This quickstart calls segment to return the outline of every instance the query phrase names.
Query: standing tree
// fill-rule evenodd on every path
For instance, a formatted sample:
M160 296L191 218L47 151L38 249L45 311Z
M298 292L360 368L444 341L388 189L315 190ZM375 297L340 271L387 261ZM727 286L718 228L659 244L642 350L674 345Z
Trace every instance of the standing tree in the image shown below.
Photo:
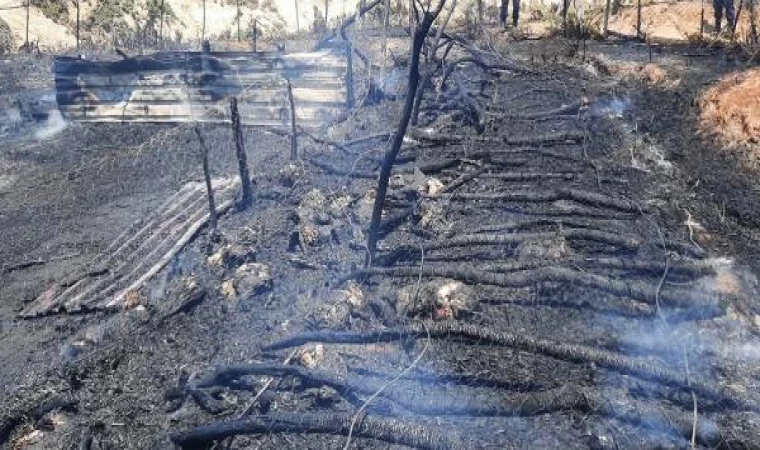
M417 125L419 116L419 110L424 94L426 88L432 84L432 77L439 68L443 69L443 61L439 63L436 56L439 48L439 43L443 35L445 29L451 19L455 8L457 4L457 0L452 0L450 7L446 15L441 22L435 35L428 47L429 49L426 59L426 67L419 87L415 95L414 103L412 111L411 120L412 125Z
M31 0L26 0L25 9L26 7L26 20L25 43L25 50L28 54L31 51L29 39L29 32L30 10L30 4Z
M605 38L608 36L609 30L609 18L611 11L611 0L606 0L604 15L603 30L603 35Z
M401 147L409 124L420 79L419 64L422 47L431 27L445 5L446 0L437 0L436 7L430 5L423 9L421 19L416 25L412 38L407 93L398 129L394 136L391 144L385 154L379 177L367 239L367 256L366 265L371 266L376 250L381 218L391 172L396 158ZM410 9L414 9L414 18L420 18L420 12L417 5L411 0L412 4Z
M236 10L237 32L237 42L241 42L242 38L241 31L241 22L242 14L240 6L240 0L236 0Z
M81 51L80 50L80 0L75 0L76 14L76 44L77 52Z
M161 3L160 10L161 8L160 15L159 38L162 45L163 45L163 27L164 23L165 5L165 0L161 0Z
M294 0L295 7L295 11L296 25L297 32L300 32L300 21L299 14L298 1L300 0Z
M390 0L385 0L383 15L383 37L381 45L381 90L385 91L386 86L387 68L387 45L390 20Z
M202 25L201 42L202 44L205 40L206 20L206 0L203 0L202 5Z

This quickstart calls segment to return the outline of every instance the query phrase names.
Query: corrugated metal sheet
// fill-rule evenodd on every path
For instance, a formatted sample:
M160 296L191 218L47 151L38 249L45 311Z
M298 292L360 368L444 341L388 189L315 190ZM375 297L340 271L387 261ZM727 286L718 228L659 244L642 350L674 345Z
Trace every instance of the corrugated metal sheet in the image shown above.
M201 182L189 182L175 193L167 198L164 203L132 225L119 236L80 273L75 274L70 280L57 284L43 293L20 313L20 317L29 318L58 313L76 313L88 311L112 311L126 308L131 291L135 294L142 289L142 285L151 277L151 269L155 267L160 269L167 265L181 248L186 237L194 235L198 230L200 221L208 217L208 206L205 184ZM219 212L231 203L239 186L238 179L217 179L212 182Z
M92 122L228 122L230 118L228 99L232 96L238 97L242 122L247 125L287 126L290 118L286 90L286 78L292 83L297 120L301 126L316 126L333 121L345 113L347 102L346 76L347 72L347 56L341 49L327 49L310 53L192 52L169 52L112 61L91 61L68 57L57 57L55 61L55 77L58 107L68 120Z

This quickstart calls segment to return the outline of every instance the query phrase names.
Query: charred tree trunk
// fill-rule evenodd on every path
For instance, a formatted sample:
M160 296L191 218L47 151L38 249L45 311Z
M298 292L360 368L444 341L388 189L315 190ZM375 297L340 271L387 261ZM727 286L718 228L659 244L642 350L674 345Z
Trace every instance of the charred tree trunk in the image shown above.
M410 120L420 77L419 66L421 50L426 37L433 23L445 4L445 0L439 0L436 10L425 12L421 22L414 32L410 58L409 80L404 107L397 132L394 136L391 146L386 153L382 165L368 234L367 249L367 266L371 264L376 248L383 207L387 191L390 176L394 162L403 142Z
M278 412L267 415L261 415L243 420L235 420L213 423L191 429L181 433L175 433L170 436L171 440L182 449L210 448L210 443L233 436L251 434L292 433L325 434L347 436L351 433L357 436L374 439L391 444L400 444L415 448L431 450L458 450L468 448L458 437L447 432L414 422L365 414L353 427L354 415L345 413L288 413Z
M241 42L242 37L241 32L241 20L242 16L240 8L240 0L236 0L236 7L237 29L237 38L238 42Z
M734 20L734 21L731 33L731 41L734 41L735 37L736 30L738 26L743 8L744 2L744 0L740 0L739 3Z
M753 411L760 411L760 406L755 398L738 394L718 383L685 374L652 362L646 359L634 357L600 348L584 345L550 341L528 336L523 333L514 333L502 332L484 327L451 321L416 323L403 327L369 331L347 332L324 330L297 334L263 347L263 351L276 351L310 343L341 344L376 344L384 342L394 342L405 337L428 337L432 339L452 339L457 338L474 345L506 347L535 354L541 354L555 359L579 363L590 363L619 373L631 375L641 379L655 381L664 385L695 392L705 397L719 401L731 408Z
M31 0L27 0L26 3L26 20L25 43L25 49L27 53L30 53L31 49L29 39L29 33L30 11L30 4Z
M437 68L436 54L439 47L439 43L446 27L452 16L456 4L456 0L452 0L451 6L447 14L437 31L434 39L430 46L430 50L427 56L426 61L428 66L422 76L422 81L415 95L411 118L412 125L417 125L418 121L419 112L424 94L426 88L432 85L432 78Z
M300 32L300 24L299 11L298 4L299 0L294 0L295 9L296 21L297 32Z
M608 35L609 29L609 20L611 5L611 0L606 0L604 15L603 37L604 35L605 39Z
M354 51L352 42L347 40L346 43L347 71L346 77L347 99L347 105L348 109L353 109L355 105L354 77L353 70L353 53Z
M230 100L230 105L234 140L236 149L236 154L238 162L241 181L242 193L242 197L239 206L241 210L252 206L252 190L251 181L248 170L247 161L247 157L245 152L242 128L238 108L237 98L233 97Z
M297 130L296 116L295 107L292 89L292 85L289 79L286 79L287 83L287 92L290 109L291 128L290 139L291 148L290 159L295 161L298 157Z
M203 0L202 7L203 11L202 12L202 25L201 42L205 42L206 19L206 0Z
M253 44L253 52L256 53L257 51L257 40L258 36L257 21L258 20L254 19L253 24L252 36Z
M209 207L209 226L212 234L214 235L218 232L217 223L217 216L215 202L208 161L208 148L204 138L198 125L195 125L194 130L199 140L204 176L207 192Z
M76 40L77 52L81 51L80 50L80 0L76 0Z
M381 91L385 92L386 87L387 67L387 45L390 20L390 0L385 0L383 20L383 37L381 45Z
M165 0L162 0L161 3L160 19L159 30L159 41L162 48L163 46L163 28L164 22L165 4Z

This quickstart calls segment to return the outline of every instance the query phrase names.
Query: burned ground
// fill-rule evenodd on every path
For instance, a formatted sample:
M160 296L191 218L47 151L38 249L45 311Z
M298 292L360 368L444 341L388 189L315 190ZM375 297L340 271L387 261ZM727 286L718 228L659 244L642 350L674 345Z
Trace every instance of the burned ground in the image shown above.
M469 65L454 73L444 94L430 92L418 127L410 132L395 168L385 213L388 220L374 269L363 270L365 234L379 158L395 125L398 105L390 102L358 109L343 122L314 134L343 144L369 135L376 138L338 147L299 137L302 161L288 161L288 138L250 129L245 136L256 198L249 211L230 211L220 219L221 242L212 240L204 229L122 312L80 311L21 320L14 316L48 288L87 270L89 261L189 181L201 180L193 129L85 125L69 128L43 143L19 141L2 158L15 170L13 184L1 191L4 260L14 263L39 259L51 262L3 272L2 383L4 406L0 434L10 448L171 448L170 436L191 448L192 436L177 433L220 421L224 424L197 430L196 441L248 430L233 440L230 448L343 448L349 438L357 447L500 448L689 448L755 448L759 434L757 260L758 197L756 175L698 131L697 97L704 81L736 68L719 55L704 57L693 70L678 72L677 49L663 49L661 64L685 80L677 88L603 74L637 48L598 48L594 64L560 58L558 64L535 57L534 73L486 73ZM229 128L206 129L216 178L235 175ZM445 104L458 93L471 96L485 132L476 136L469 112ZM272 279L249 286L238 270L263 263ZM535 51L514 44L513 51L527 63ZM539 115L578 102L582 111ZM51 412L34 408L60 395ZM234 422L249 408L252 421ZM50 260L60 254L76 254L66 261Z

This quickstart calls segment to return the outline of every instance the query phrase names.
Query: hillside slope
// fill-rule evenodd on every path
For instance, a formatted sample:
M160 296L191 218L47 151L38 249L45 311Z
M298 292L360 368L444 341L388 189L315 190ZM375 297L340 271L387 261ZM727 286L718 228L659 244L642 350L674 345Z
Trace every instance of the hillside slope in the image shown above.
M244 35L250 28L250 24L255 17L261 28L271 33L275 30L283 30L292 31L310 29L314 20L315 6L322 12L324 0L272 0L261 2L263 7L251 8L246 0L241 0L241 26ZM69 11L68 23L57 23L45 16L39 8L32 7L30 13L29 37L32 42L39 42L41 48L46 51L56 51L76 46L73 26L76 16L72 7ZM175 17L169 20L164 29L164 36L173 39L180 35L183 40L194 40L200 37L203 24L203 0L165 0L167 9L172 11ZM206 0L206 35L214 38L228 34L234 37L237 33L237 8L235 0ZM24 42L26 26L26 10L22 7L24 0L0 0L0 18L8 23L16 40L19 44ZM332 0L327 13L331 20L353 12L359 0ZM91 0L82 4L81 19L83 26L83 36L87 36L86 25L100 0ZM126 14L123 19L131 28L135 28L135 20ZM144 13L144 5L139 12Z

